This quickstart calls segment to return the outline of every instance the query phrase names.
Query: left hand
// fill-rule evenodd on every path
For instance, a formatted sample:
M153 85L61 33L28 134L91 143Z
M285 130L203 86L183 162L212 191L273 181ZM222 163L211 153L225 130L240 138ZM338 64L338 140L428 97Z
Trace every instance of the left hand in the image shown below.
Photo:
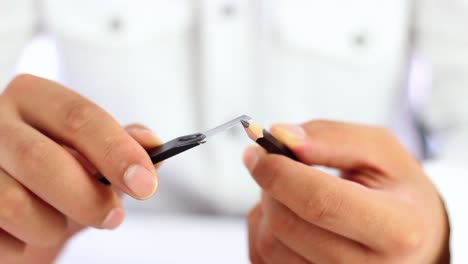
M448 223L444 207L437 191L416 160L412 158L389 132L379 128L324 121L314 121L301 126L276 126L271 129L272 133L292 149L302 164L282 156L268 154L259 148L249 148L245 154L244 161L252 175L263 190L262 199L249 215L249 241L250 259L254 263L442 263L441 257L448 255ZM342 177L335 177L308 165L319 165L339 169Z
M68 218L69 223L67 233L62 242L55 246L46 248L29 245L25 246L23 256L16 262L13 264L25 264L29 263L44 264L53 263L61 252L67 241L86 227L81 225L80 225ZM155 136L149 129L142 125L138 124L133 124L126 127L125 128L128 134L140 144L143 148L148 149L153 148L161 144L160 139ZM75 151L68 149L87 171L91 175L95 175L98 171L89 161ZM123 194L120 190L114 189L121 197Z

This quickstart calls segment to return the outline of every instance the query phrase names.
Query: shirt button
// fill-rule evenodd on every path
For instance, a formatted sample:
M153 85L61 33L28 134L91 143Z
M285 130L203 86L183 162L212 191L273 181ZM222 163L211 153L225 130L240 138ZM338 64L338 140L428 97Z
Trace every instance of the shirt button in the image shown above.
M369 39L368 41L368 36L364 33L356 33L352 38L352 45L356 48L364 48L368 45Z
M109 29L111 32L112 33L120 33L123 29L123 23L122 19L118 17L113 17L115 18L110 19L109 24Z
M222 6L221 11L222 15L227 16L225 17L230 17L234 15L235 15L236 11L234 4L226 4Z

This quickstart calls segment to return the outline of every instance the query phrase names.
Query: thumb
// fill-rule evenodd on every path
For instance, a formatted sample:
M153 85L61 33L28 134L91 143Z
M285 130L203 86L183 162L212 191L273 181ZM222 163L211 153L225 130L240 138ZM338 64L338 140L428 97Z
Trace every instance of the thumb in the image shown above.
M144 126L139 124L133 124L126 127L125 128L125 129L129 135L137 141L141 146L147 150L161 145L163 143L162 142L151 130ZM160 167L161 163L159 163L155 165L157 169L158 168Z
M276 125L271 128L271 133L290 148L298 158L302 162L309 165L320 165L345 170L353 170L370 169L395 174L395 169L401 167L400 158L403 156L412 158L404 149L392 134L382 128L345 123L328 121L312 121L301 125Z

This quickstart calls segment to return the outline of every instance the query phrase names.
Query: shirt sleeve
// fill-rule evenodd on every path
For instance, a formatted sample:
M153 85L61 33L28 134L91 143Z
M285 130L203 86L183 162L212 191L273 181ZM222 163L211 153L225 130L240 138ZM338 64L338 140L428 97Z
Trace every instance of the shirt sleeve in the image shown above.
M468 253L464 247L468 242L467 236L468 232L468 207L465 203L468 199L468 157L467 153L468 145L468 105L466 101L468 97L468 35L466 31L468 24L468 0L422 0L417 8L416 30L417 34L417 50L428 66L430 79L427 97L422 98L419 110L425 127L429 132L431 140L434 145L434 160L425 163L426 171L438 188L447 207L451 225L451 244L452 262L461 263L468 261Z
M426 127L436 139L436 157L445 159L462 161L468 164L468 156L464 155L468 146L468 105L466 101L468 97L468 35L466 31L468 24L468 0L422 0L417 17L417 48L422 57L427 63L431 78L428 96L421 101L420 109Z

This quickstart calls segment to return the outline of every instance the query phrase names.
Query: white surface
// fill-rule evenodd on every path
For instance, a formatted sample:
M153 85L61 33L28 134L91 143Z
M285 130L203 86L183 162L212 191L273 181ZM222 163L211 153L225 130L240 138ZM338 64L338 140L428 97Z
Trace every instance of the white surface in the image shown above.
M214 263L235 264L248 263L246 224L242 218L206 218L183 216L159 216L147 214L131 214L120 228L114 231L88 230L82 233L72 240L58 262L60 264L104 263L199 263Z

